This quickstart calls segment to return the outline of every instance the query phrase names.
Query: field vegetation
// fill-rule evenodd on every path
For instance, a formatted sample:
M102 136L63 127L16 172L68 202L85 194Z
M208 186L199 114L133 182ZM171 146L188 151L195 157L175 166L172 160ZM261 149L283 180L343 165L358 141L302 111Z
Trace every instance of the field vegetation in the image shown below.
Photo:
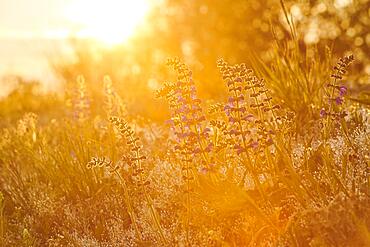
M369 55L357 56L369 48L359 46L353 54L345 45L333 48L325 38L313 46L306 44L301 29L309 17L301 16L302 26L294 22L290 6L273 0L283 18L279 26L266 23L268 30L256 36L258 53L245 46L243 56L229 47L221 46L230 53L217 54L216 43L203 43L204 33L198 33L201 47L196 54L186 54L180 58L172 57L150 66L121 72L113 60L114 51L108 52L112 59L99 67L88 55L82 56L84 48L75 46L80 59L75 63L54 63L55 69L66 81L63 93L38 94L38 83L20 82L18 88L0 102L0 246L370 246L370 186L369 175L370 137L369 78L366 70ZM357 1L346 14L361 13L366 3ZM337 39L351 47L350 41L342 37ZM134 57L144 63L145 53ZM228 20L236 27L239 18ZM244 1L230 1L233 6ZM128 77L121 79L122 73L129 73ZM210 3L211 8L223 9ZM195 60L197 55L206 62ZM158 77L153 73L158 68ZM255 10L262 10L259 4Z

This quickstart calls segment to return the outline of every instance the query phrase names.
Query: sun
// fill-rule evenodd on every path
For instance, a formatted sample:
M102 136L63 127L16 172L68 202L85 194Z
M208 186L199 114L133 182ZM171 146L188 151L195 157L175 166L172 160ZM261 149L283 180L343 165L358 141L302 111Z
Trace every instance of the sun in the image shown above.
M72 23L77 37L84 38L92 38L103 42L108 45L113 45L121 43L128 39L134 32L149 10L148 0L75 0L70 4L66 10L67 19Z

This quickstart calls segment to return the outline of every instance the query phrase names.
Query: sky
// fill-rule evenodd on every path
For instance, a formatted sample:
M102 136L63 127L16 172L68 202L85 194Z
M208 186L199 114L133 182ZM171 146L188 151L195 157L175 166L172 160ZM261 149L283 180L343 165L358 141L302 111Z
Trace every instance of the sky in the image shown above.
M72 36L83 38L94 38L107 45L112 45L124 42L130 36L149 9L149 0L0 0L0 96L6 94L3 88L8 88L6 79L11 75L21 76L28 80L39 80L43 83L50 86L56 85L56 79L49 66L51 55L68 55L68 38Z
M51 34L57 32L61 32L66 25L65 14L63 10L72 0L0 0L0 38L7 38L11 37L18 38L28 38L32 37L35 38L46 37Z
M50 69L48 56L65 48L66 43L62 40L58 38L63 36L63 28L68 27L68 23L64 17L65 12L61 11L68 3L68 0L0 0L0 97L7 94L7 91L11 90L8 79L10 75L18 75L23 77L28 80L38 80L42 79L44 84L48 87L53 87L57 80Z

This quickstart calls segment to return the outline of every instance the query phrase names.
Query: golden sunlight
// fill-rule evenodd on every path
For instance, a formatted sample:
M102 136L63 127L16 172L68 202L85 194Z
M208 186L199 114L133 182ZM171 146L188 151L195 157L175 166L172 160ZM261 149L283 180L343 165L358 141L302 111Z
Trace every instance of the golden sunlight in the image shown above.
M109 0L0 0L0 246L125 246L210 246L294 246L370 246L370 35L369 0Z
M75 0L66 10L66 17L74 25L77 37L86 38L92 38L101 41L107 45L115 45L123 42L132 35L149 10L148 0L123 1L113 0L100 1L82 0Z

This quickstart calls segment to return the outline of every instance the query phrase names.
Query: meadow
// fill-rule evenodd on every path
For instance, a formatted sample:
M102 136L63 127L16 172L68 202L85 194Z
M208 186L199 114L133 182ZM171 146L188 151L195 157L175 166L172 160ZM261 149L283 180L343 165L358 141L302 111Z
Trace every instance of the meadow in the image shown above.
M282 7L290 37L283 40L276 39L275 29L271 28L273 48L268 62L252 52L245 63L230 63L228 57L216 59L212 63L218 74L217 83L205 85L196 79L208 76L198 74L181 58L170 57L166 63L165 81L150 94L134 86L129 89L135 100L129 100L123 96L128 89L111 74L94 77L99 83L91 83L89 75L74 73L65 85L63 94L50 93L37 94L38 83L23 83L0 103L0 246L370 246L370 108L369 93L352 82L364 81L367 86L370 78L355 70L357 56L347 53L338 55L328 46L303 46L296 29L283 3ZM206 93L208 86L218 97L209 97Z

